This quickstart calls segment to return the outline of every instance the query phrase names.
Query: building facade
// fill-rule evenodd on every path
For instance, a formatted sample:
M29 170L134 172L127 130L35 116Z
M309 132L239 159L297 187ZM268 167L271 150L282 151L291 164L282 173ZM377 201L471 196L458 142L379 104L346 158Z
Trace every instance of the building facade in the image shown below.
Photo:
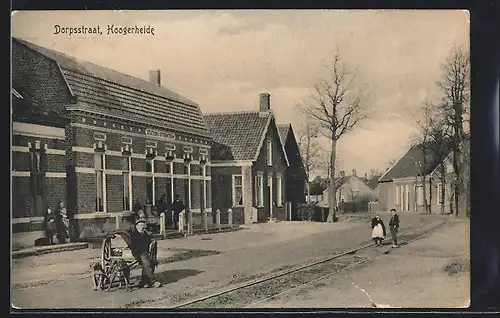
M150 71L150 82L86 62L80 61L61 53L18 39L12 39L12 58L13 86L22 99L31 101L31 115L13 117L13 189L12 224L25 224L16 228L34 229L34 224L42 218L48 206L55 208L59 200L66 203L74 234L77 238L99 235L124 225L121 217L130 213L136 198L153 206L164 193L170 201L175 194L179 194L187 206L187 212L192 214L195 224L202 222L201 211L211 209L210 155L211 138L197 104L161 86L160 71ZM50 112L56 120L40 124L43 112ZM36 194L38 184L43 190L41 194ZM41 169L37 168L37 162L41 162Z
M218 209L223 213L231 208L233 212L233 219L235 224L243 224L259 222L266 222L273 219L282 220L286 219L286 170L288 166L288 159L279 135L278 129L272 112L270 108L270 95L263 92L260 96L260 107L258 111L205 114L205 119L214 140L212 147L212 187L213 209Z
M379 179L378 194L379 192L379 209L383 211L387 211L393 208L399 211L404 212L425 213L429 211L433 214L447 214L454 209L453 191L454 177L451 148L451 144L446 143L442 152L447 155L442 155L443 160L436 159L441 157L432 152L426 153L424 161L424 153L419 146L414 146ZM467 178L466 183L469 182Z
M289 165L286 170L286 197L288 201L288 210L291 214L287 216L293 220L297 219L298 204L307 202L306 201L305 189L307 181L307 177L300 152L291 123L286 125L278 125L278 127L282 143L284 146L289 163Z

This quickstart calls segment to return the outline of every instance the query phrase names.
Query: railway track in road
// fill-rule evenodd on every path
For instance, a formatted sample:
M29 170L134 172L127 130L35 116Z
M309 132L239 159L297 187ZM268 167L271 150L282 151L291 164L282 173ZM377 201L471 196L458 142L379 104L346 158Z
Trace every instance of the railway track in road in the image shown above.
M370 242L358 247L336 254L324 259L313 262L266 277L255 279L222 291L191 300L169 307L170 309L193 308L210 308L231 307L236 308L251 307L272 299L299 288L370 261L380 256L388 253L390 245L382 247L376 247ZM446 219L438 221L431 221L417 228L399 234L399 240L405 245L424 236L433 231L443 226L447 223Z

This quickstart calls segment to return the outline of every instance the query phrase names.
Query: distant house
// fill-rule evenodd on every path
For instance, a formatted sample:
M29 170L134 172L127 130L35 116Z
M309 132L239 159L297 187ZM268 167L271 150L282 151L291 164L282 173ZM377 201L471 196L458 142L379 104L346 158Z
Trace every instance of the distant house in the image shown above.
M323 192L327 187L328 181L326 178L322 178L318 176L312 180L309 184L310 190L310 203L315 203L322 204L323 198Z
M345 176L345 172L341 170L341 176L335 180L336 194L336 200L337 204L345 203L349 203L356 202L362 200L376 200L377 196L375 190L368 185L369 181L366 177L362 177L358 176L356 171L354 168L352 171L352 175L348 176ZM323 199L322 206L328 206L328 202L329 198L328 193L329 187L323 191Z
M231 208L233 212L233 219L235 224L243 224L259 222L266 222L271 219L285 220L286 207L286 171L289 165L284 146L281 141L275 119L270 107L270 95L263 92L260 96L259 110L253 111L205 114L205 121L215 142L212 145L212 200L214 209L219 209L223 212Z
M307 180L307 177L300 153L298 144L291 124L286 125L278 125L278 129L281 139L281 141L284 146L289 163L289 166L286 170L286 197L289 203L292 219L297 215L298 203L306 203L306 197L304 191Z
M424 195L424 187L425 189L425 198L430 209L433 214L439 214L442 210L443 205L445 211L449 211L449 207L453 202L453 193L452 188L453 172L451 142L448 141L443 144L441 153L446 154L438 156L437 152L429 151L423 153L421 145L411 147L392 167L383 174L379 180L379 209L386 211L394 208L402 212L415 212L420 213L425 212ZM445 199L443 203L441 192L445 190ZM426 149L437 149L432 144ZM438 157L446 157L441 162ZM444 173L444 178L440 178L442 173ZM427 181L423 184L424 176ZM443 180L446 182L443 186Z

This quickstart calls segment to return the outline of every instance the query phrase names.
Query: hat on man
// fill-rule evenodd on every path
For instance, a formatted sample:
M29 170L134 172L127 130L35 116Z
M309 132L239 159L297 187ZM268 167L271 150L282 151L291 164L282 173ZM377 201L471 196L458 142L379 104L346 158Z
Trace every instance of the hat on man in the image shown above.
M136 220L135 225L139 224L140 223L146 223L145 219L141 218L140 218Z

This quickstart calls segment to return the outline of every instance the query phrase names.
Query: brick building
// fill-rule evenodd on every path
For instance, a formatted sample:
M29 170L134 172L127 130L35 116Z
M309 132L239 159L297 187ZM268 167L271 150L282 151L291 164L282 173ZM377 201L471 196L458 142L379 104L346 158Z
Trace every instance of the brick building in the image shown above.
M195 223L201 223L201 210L211 208L210 153L211 138L198 105L161 85L160 70L150 72L150 82L67 56L20 39L12 39L13 127L12 152L12 220L14 233L40 230L40 224L48 205L55 207L59 200L65 200L76 237L97 236L120 225L120 217L130 211L136 198L154 203L165 193L170 201L176 192L181 195Z
M289 205L289 211L291 211L291 217L293 221L298 218L297 213L299 203L306 203L305 187L307 182L307 177L297 141L291 124L287 124L285 125L278 125L280 136L289 161L289 165L286 170L286 195Z
M286 216L286 184L285 179L288 162L287 156L280 138L274 116L270 108L270 95L264 92L260 97L260 105L257 111L205 114L205 120L213 138L212 151L212 188L213 208L226 212L231 207L235 224L243 224L259 222L266 222L270 219L284 220Z

